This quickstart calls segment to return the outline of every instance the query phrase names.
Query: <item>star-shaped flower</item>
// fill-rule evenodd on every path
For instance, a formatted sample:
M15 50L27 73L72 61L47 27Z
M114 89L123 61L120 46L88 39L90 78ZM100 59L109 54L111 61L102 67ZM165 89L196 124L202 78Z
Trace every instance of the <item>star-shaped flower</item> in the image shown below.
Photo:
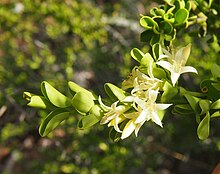
M189 44L185 47L180 48L175 54L174 52L170 53L165 49L163 49L163 53L164 51L165 55L160 55L159 60L156 64L157 64L171 72L171 80L174 87L180 75L184 73L189 72L198 73L196 69L194 67L190 66L185 66L187 61L188 60L191 48L191 44ZM165 58L169 59L167 60L169 61L161 60Z
M126 119L123 114L124 114L124 112L128 110L130 107L126 105L118 105L119 101L114 102L111 106L112 107L107 106L101 101L101 97L99 97L99 101L100 105L105 112L106 112L102 118L100 122L100 124L104 124L109 123L108 126L108 127L113 126L116 131L121 133L122 131L119 129L118 125L123 121Z
M158 114L158 111L164 110L168 108L168 107L172 105L173 104L168 104L156 103L156 100L159 92L157 91L159 90L149 90L146 95L148 95L148 99L146 101L144 100L139 99L139 100L136 99L137 104L142 110L140 114L135 121L135 123L142 123L143 121L147 121L151 120L157 124L158 125L162 127L163 127L162 124L161 120Z

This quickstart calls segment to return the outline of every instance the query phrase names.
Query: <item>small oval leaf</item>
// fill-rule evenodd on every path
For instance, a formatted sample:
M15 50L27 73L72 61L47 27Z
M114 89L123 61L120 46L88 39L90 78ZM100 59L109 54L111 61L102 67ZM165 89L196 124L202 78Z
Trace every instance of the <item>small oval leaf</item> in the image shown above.
M48 83L49 82L43 81L45 82L42 82L41 86L41 90L44 96L54 105L61 108L65 108L71 105L71 100L67 97L61 93Z
M200 123L197 129L197 132L199 139L204 140L208 138L210 129L210 115L208 111L206 115Z
M74 95L78 92L83 91L84 93L88 93L88 95L93 96L93 100L97 100L98 98L96 95L86 89L71 81L68 82L68 86L69 88L71 93Z
M145 53L141 52L138 48L134 48L130 51L132 52L130 53L133 59L140 63L142 58L143 58L144 54Z
M43 137L47 135L58 126L61 122L69 117L69 112L67 110L60 108L57 109L49 113L43 120L39 128L39 134Z
M179 9L175 14L175 23L176 25L180 25L186 22L189 16L189 13L187 9L183 8Z
M85 113L89 112L89 111L95 104L93 100L93 95L85 92L84 91L80 91L79 93L78 91L72 99L72 104L76 110L80 112L81 113Z
M116 101L119 100L121 101L126 97L125 92L125 91L118 87L110 83L106 83L104 86L105 91L108 96L109 96L112 101Z
M98 122L99 122L100 119L94 115L93 114L89 114L89 115L84 116L79 120L78 124L78 128L81 129L86 129L92 126Z
M28 92L24 92L23 95L24 98L28 101L30 102L27 105L31 107L42 109L55 109L55 106L50 103L45 97L36 95Z

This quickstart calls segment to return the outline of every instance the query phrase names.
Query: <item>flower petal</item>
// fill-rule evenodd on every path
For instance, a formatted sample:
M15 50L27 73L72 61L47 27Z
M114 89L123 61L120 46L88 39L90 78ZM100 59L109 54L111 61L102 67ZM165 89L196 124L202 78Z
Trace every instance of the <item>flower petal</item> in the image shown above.
M150 102L155 102L157 98L158 94L158 90L149 90L148 93L148 97Z
M147 115L149 115L149 112L147 108L146 109L145 108L137 118L135 121L136 124L140 123L147 119Z
M138 133L141 127L145 122L145 121L142 122L136 125L135 130L135 134L137 138L138 134Z
M172 72L171 73L171 80L174 87L180 75L180 73Z
M98 100L101 107L104 111L107 111L111 109L111 107L106 106L102 101L100 95L98 99Z
M154 122L161 127L163 127L162 124L162 123L157 113L153 111L151 116L153 116L151 118L153 122Z
M115 116L117 117L114 119L114 128L116 131L121 133L122 132L119 128L118 125L121 120L120 120L119 116Z
M163 58L168 58L169 56L162 54L160 55L159 56L158 60L165 59Z
M159 110L164 110L168 108L168 107L172 105L173 104L156 104L156 109Z
M134 131L136 126L134 122L134 120L132 120L128 121L128 122L124 128L122 132L121 140L122 139L124 139L131 135L133 131Z
M172 70L172 66L169 62L165 61L160 61L155 63L158 65L159 65L164 68L168 70L168 71L172 71L171 68Z
M191 66L184 66L183 68L182 66L181 73L183 73L190 72L198 74L197 70L193 67Z

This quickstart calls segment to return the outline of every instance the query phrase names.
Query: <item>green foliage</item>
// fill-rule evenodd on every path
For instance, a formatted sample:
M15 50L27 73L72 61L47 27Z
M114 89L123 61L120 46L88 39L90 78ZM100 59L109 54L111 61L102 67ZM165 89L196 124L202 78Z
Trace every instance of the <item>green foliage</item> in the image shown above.
M158 5L161 1L109 1L73 1L69 0L61 1L26 1L18 2L5 0L0 3L0 57L0 81L1 85L0 102L0 172L10 173L10 161L14 162L12 173L68 173L162 173L167 170L171 173L211 173L212 167L216 164L219 154L219 127L218 123L220 114L219 99L220 93L219 71L219 13L220 9L218 1L206 0L195 1L179 0L165 0L162 5ZM146 103L152 106L165 103L172 104L168 110L158 111L158 117L163 121L163 129L157 127L153 124L149 123L144 124L139 132L138 138L131 137L123 141L119 141L124 133L118 132L117 125L120 131L132 127L135 122L130 118L135 117L140 103L133 103L130 96L148 90L143 84L143 80L147 84L157 84L154 89L158 88L156 103ZM177 83L172 83L172 72L156 63L163 60L172 63L168 57L162 57L165 48L169 53L176 53L175 45L184 46L192 42L191 54L187 64L195 67L198 71L198 76L183 74ZM112 111L120 117L108 122L108 129L98 125L108 116L113 116ZM21 107L24 103L21 99L21 93L26 89L34 93L23 92L28 106L40 109L36 111ZM126 76L130 67L136 65L131 74L120 84L121 76ZM144 27L144 31L138 26L136 14L142 14L140 24ZM137 41L137 32L141 32L141 39L144 43L142 47ZM38 136L36 129L36 124L40 124L39 133L43 138ZM40 94L37 89L41 81L43 81ZM148 100L153 101L149 96L138 95ZM90 71L81 76L81 69ZM134 82L140 84L139 88L133 88ZM110 139L117 143L113 144L107 139L108 131ZM100 90L100 85L105 83L104 88ZM159 78L162 82L151 81ZM126 118L120 116L122 110ZM99 97L93 93L101 92ZM201 141L196 140L196 133ZM138 77L135 82L135 72ZM146 76L151 79L146 81ZM131 56L136 62L132 62ZM105 89L106 95L102 93Z

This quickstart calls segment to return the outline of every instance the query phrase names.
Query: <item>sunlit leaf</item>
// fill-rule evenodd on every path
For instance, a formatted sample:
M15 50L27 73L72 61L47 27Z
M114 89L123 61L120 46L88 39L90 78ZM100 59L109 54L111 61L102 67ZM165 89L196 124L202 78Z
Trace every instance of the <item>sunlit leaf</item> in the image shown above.
M190 105L194 111L198 111L198 104L200 100L199 98L192 96L188 94L183 95L185 96Z
M211 109L220 109L220 99L218 99L218 100L213 103L212 102Z
M174 87L168 82L167 81L164 83L163 90L164 91L161 98L161 101L165 103L166 102L167 102L173 98L178 92L178 89Z
M143 51L142 53L138 48L133 48L131 51L131 55L133 59L139 62L140 62L144 55Z
M175 13L175 24L180 25L186 22L188 18L189 14L188 10L184 8L180 9Z
M95 104L93 100L93 95L83 91L79 91L81 92L77 92L72 99L72 104L77 111L79 111L79 113L85 113L89 112L89 111Z
M92 114L88 114L90 115L86 115L81 118L78 123L78 128L81 129L86 129L92 126L98 122L99 122L100 119L94 115Z
M28 101L30 102L27 105L31 107L42 109L53 109L56 107L50 103L45 97L36 95L28 92L24 92L23 95L24 98Z
M84 91L82 92L86 93L91 96L92 95L93 96L93 100L97 100L98 98L96 95L86 89L71 81L68 82L68 86L69 88L71 93L74 95L78 92Z
M125 92L125 91L118 87L110 83L106 83L104 86L105 91L108 96L109 96L112 101L116 101L119 100L121 101L126 97Z
M203 118L199 125L197 129L197 132L199 139L204 140L208 138L210 129L210 115L208 111L206 115L204 118Z
M58 126L61 122L69 117L69 112L67 110L60 108L57 109L48 114L44 119L40 125L39 130L40 135L44 137L45 136L47 135Z
M210 106L211 102L208 100L200 100L199 103L199 105L202 111L201 111L200 115L202 115L206 113L210 110Z
M49 82L43 81L45 82L42 82L41 86L41 90L44 96L54 105L61 108L65 108L71 105L71 100L67 97L61 93L48 83Z

